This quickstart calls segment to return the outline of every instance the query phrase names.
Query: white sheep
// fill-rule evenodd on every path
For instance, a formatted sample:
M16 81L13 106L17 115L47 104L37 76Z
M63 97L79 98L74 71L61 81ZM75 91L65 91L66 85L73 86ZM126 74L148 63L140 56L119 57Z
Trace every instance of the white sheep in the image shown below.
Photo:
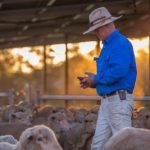
M150 148L150 130L137 128L127 127L129 128L125 128L121 130L109 139L107 143L105 144L104 149L105 150L149 150Z
M17 142L17 140L11 135L3 135L5 136L0 136L0 142L7 142L11 144L16 144Z
M5 142L0 142L0 150L16 150L16 145Z
M43 125L39 125L27 129L22 133L18 142L16 145L14 145L4 142L6 143L2 142L0 144L0 150L62 150L61 146L59 144L53 131L49 128Z

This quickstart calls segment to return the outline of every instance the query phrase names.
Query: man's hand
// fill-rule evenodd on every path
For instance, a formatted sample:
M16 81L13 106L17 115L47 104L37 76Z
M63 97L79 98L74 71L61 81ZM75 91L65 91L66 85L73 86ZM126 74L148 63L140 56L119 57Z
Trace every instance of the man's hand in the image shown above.
M87 76L92 78L95 74L90 72L85 72L85 73Z
M88 81L89 85L90 88L95 88L95 84L93 78L93 76L96 74L89 72L85 72L85 73L89 79L89 83Z
M85 77L80 83L81 88L85 89L91 87L92 82L93 82L91 78L87 77Z
M80 80L80 84L81 88L85 88L84 89L88 87L88 84L86 80L87 77L80 77L80 76L76 78Z
M80 84L81 88L85 89L88 88L95 88L94 81L93 80L93 76L94 74L89 72L85 72L85 75L86 73L87 77L78 77L79 81L80 79Z

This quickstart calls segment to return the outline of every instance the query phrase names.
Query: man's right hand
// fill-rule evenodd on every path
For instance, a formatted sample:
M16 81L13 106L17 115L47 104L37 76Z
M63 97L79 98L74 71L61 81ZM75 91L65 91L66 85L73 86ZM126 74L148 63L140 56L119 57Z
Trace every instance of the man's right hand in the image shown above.
M88 78L86 77L85 76L83 80L82 78L82 81L80 83L81 88L85 89L89 87Z
M87 80L87 77L83 77L80 76L76 78L80 80L80 84L81 88L83 88L84 89L89 87Z
M84 77L79 77L81 76L77 77L80 81L80 84L81 88L85 89L88 88L95 88L94 81L93 80L93 76L96 75L90 72L86 72L84 73L88 76Z

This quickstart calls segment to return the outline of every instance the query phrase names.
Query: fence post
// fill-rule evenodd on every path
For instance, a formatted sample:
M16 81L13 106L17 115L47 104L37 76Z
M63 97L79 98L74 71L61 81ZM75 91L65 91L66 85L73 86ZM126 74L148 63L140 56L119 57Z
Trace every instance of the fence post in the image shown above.
M31 84L27 83L25 85L25 102L29 103L30 102L31 90L30 85Z
M12 106L14 105L14 91L15 93L14 89L10 89L8 92L8 97L9 105Z
M37 105L37 107L40 103L41 102L40 97L40 91L38 89L36 92L35 101L35 105Z

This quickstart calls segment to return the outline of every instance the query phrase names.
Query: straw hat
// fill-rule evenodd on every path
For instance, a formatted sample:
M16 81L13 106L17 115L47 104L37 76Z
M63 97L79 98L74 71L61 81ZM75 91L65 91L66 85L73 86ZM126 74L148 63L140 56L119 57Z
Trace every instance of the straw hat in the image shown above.
M95 30L100 27L115 21L116 20L122 17L123 16L116 17L112 16L108 10L104 7L100 7L102 8L98 8L92 11L89 16L89 22L90 26L88 30L83 33L84 34L90 33L91 32Z

